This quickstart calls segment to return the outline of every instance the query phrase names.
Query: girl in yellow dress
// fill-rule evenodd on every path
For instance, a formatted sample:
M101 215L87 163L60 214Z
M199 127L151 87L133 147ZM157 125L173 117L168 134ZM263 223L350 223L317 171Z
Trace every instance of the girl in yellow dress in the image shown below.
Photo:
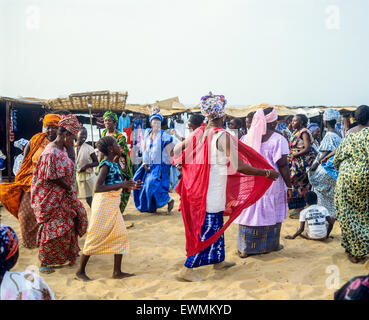
M123 189L134 190L140 189L142 185L142 181L123 180L118 161L121 151L116 139L110 136L107 136L100 139L97 143L97 148L105 157L100 163L98 168L99 174L96 183L94 196L91 209L91 216L84 247L80 267L76 274L77 278L81 279L85 281L91 280L86 274L85 268L91 255L104 254L114 254L114 265L113 278L119 279L132 276L135 274L125 273L121 271L122 254L129 252L129 246L126 227L120 209L120 196Z

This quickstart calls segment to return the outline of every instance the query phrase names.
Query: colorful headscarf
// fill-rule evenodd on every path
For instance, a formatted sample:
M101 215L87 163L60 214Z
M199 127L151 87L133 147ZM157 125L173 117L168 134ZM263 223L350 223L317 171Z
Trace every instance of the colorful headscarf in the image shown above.
M77 118L77 117L72 114L68 114L70 115L62 116L62 117L58 124L59 127L63 127L65 129L75 135L77 135L79 131L82 126L79 122Z
M44 116L43 123L43 127L46 127L50 125L58 126L59 121L61 120L61 116L58 114L47 114Z
M161 114L157 113L153 114L149 117L149 122L150 122L154 119L156 118L160 120L162 123L163 121L163 116Z
M0 224L0 273L1 277L7 270L8 272L5 262L15 255L18 250L19 243L18 238L16 234L12 228L6 225Z
M106 111L103 116L103 120L104 119L107 117L111 118L115 123L118 123L118 117L114 112L110 111Z
M14 146L19 149L23 151L25 147L29 141L29 140L22 138L14 142Z
M312 123L314 122L310 123L309 123L307 127L308 130L312 133L316 131L318 129L320 129L319 125L316 123Z
M160 112L160 107L155 105L153 105L151 111L152 114L159 114Z
M326 121L336 120L338 123L340 120L340 112L338 110L332 109L327 109L323 114L323 120Z
M262 108L258 109L254 115L252 121L251 126L247 134L241 141L251 147L258 152L260 152L262 137L266 133L267 129L267 123L271 123L277 121L278 117L277 110L276 112L275 106L270 106L274 109L269 114L265 115Z
M209 95L205 96L202 97L200 103L201 108L201 112L204 116L209 118L210 119L216 119L221 118L224 114L224 112L225 106L227 102L224 96L225 95L214 95L210 92Z

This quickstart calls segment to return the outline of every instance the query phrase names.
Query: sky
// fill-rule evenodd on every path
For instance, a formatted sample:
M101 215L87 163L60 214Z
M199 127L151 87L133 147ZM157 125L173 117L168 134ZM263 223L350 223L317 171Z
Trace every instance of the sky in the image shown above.
M72 93L99 90L128 91L127 103L142 104L177 96L184 105L196 105L201 97L211 91L216 94L224 94L229 105L238 106L256 104L265 102L292 106L329 105L351 106L369 103L368 77L369 65L368 53L369 45L369 0L138 0L0 0L0 96L16 97L20 96L50 99L66 96Z

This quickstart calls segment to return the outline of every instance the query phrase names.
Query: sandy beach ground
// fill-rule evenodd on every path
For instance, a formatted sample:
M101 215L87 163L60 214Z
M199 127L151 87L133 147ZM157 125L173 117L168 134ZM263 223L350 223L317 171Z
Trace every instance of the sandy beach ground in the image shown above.
M237 265L225 271L216 271L210 266L199 267L199 272L206 277L206 281L193 283L177 281L176 276L185 262L185 236L182 218L178 209L179 199L178 194L171 194L176 201L173 215L165 215L166 207L161 209L158 215L137 212L131 198L124 217L127 222L133 222L135 227L128 229L131 252L123 257L123 271L137 274L137 276L121 280L115 280L111 278L113 267L113 255L92 256L87 267L87 274L94 280L90 282L82 282L74 278L79 262L73 267L66 266L49 275L42 275L53 291L57 299L167 299L171 300L184 299L282 299L333 299L336 284L340 286L355 276L368 274L369 261L356 265L349 262L340 243L340 230L337 222L332 232L333 239L323 242L305 240L301 238L286 240L284 236L295 232L299 224L298 220L287 218L283 224L281 242L285 246L282 251L242 259L236 256L238 225L232 224L225 233L226 249L226 260L235 261ZM13 271L23 271L29 266L39 266L37 249L30 250L20 247L20 257ZM20 228L17 220L3 208L1 208L1 223L9 225L20 235ZM83 248L85 236L79 240L80 247Z

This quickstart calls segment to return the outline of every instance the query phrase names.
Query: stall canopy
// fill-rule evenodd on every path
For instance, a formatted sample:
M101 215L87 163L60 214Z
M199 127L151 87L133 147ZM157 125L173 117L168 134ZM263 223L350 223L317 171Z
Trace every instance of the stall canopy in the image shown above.
M157 101L156 102L151 104L141 105L127 104L125 109L130 111L147 115L151 115L153 105L154 106L156 106L160 108L161 115L168 116L178 113L189 112L190 108L186 107L180 102L178 97L174 97L168 99Z
M82 112L89 112L90 110L93 112L104 112L107 110L109 110L117 112L121 112L125 109L128 92L111 92L106 90L104 91L96 91L70 94L70 96L47 100L47 103L50 108L56 110L64 110Z

